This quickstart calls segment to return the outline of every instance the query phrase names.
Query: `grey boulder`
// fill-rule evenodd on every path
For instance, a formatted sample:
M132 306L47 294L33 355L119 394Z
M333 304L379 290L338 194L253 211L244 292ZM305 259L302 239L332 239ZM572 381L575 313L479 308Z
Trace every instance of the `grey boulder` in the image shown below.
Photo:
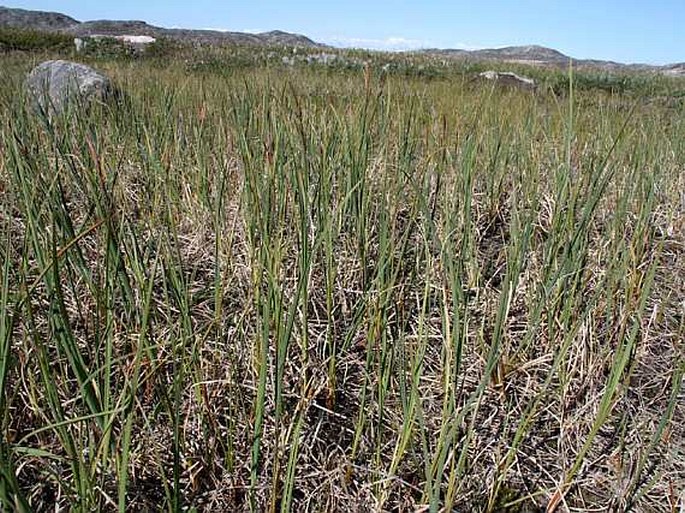
M532 79L518 75L512 72L485 71L479 74L479 77L506 86L527 90L535 90L537 86L535 81Z
M32 70L29 74L26 81L27 92L34 106L47 114L58 114L62 112L69 106L80 108L86 106L94 101L104 101L111 97L114 91L110 79L106 76L90 67L82 64L63 60L52 60L43 62Z

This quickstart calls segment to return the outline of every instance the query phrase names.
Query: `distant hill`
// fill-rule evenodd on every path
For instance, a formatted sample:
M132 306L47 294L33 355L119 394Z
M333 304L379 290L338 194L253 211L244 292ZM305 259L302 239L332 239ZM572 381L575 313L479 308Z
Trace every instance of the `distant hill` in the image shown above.
M150 25L144 21L132 20L99 20L82 22L61 13L37 11L4 7L0 7L0 26L57 32L78 36L85 36L97 34L108 35L146 35L156 37L166 37L184 41L212 44L241 44L297 46L315 48L323 48L327 46L316 42L303 35L277 31L272 31L258 34L209 30L166 28ZM571 58L558 50L536 45L475 50L449 49L429 49L418 52L450 59L466 59L476 61L492 61L555 67L567 66ZM662 73L671 76L685 76L685 62L663 66L654 66L642 64L626 64L609 61L587 59L583 60L573 59L574 66L579 68L597 69L605 71L649 71Z
M576 59L554 49L536 45L517 46L489 49L471 50L449 49L431 49L420 51L425 54L447 58L478 61L508 62L514 64L523 64L546 67L566 67L572 59L575 69L595 69L609 72L614 71L652 71L674 76L679 75L685 75L685 64L675 64L663 66L657 66L645 64L629 64L593 59Z
M302 35L289 33L281 31L274 31L258 34L209 30L173 29L154 26L138 20L99 20L82 22L61 13L37 11L4 7L0 7L0 26L67 33L76 36L84 36L96 34L109 35L147 35L155 37L167 37L180 40L213 44L244 44L267 45L279 44L290 46L317 47L323 46Z
M36 11L14 8L9 8L0 6L0 26L19 28L30 28L35 30L58 31L66 31L80 22L66 15L60 13Z
M427 53L438 54L454 57L465 57L475 60L518 61L533 63L537 62L544 63L559 63L568 62L569 57L556 50L536 45L528 46L516 46L493 49L471 50L428 50Z
M685 76L685 62L670 65L662 67L664 74L668 75L677 76Z

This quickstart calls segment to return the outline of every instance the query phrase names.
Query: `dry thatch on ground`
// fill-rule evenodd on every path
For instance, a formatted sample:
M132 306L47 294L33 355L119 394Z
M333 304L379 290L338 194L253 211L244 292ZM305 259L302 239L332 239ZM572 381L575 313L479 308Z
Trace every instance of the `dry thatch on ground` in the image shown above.
M682 111L638 102L632 115L621 98L582 93L575 99L480 89L478 84L389 80L377 84L372 77L255 72L229 79L110 65L112 74L131 94L131 105L47 128L7 94L2 95L0 179L4 274L0 345L10 357L1 364L0 500L34 508L155 510L438 511L576 511L597 510L673 511L682 506L685 477L682 382L685 255Z

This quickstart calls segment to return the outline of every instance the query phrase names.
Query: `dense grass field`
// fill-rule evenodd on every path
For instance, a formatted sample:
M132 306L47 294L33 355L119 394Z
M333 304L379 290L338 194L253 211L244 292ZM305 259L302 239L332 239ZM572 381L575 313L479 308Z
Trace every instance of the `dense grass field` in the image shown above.
M682 96L685 82L669 81L673 95L574 89L572 76L557 78L571 85L560 94L544 88L535 94L493 87L456 72L444 77L382 75L377 66L358 71L276 66L194 69L181 60L97 60L94 66L110 75L127 96L122 102L47 121L28 109L21 84L38 56L8 53L0 61L0 511L490 511L617 511L676 512L685 507L685 112Z

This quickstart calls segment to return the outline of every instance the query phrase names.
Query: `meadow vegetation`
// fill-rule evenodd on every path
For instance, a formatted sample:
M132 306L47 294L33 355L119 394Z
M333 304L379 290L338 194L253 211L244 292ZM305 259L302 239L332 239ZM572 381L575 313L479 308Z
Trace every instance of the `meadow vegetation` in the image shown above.
M73 45L73 38L66 34L54 33L49 33L42 31L30 30L7 27L0 27L0 51L5 53L10 52L24 51L28 52L45 51L68 51Z
M429 77L371 66L349 69L257 63L230 67L235 52L212 49L214 65L195 68L193 55L91 60L126 92L125 101L47 121L31 110L21 90L26 72L44 56L10 53L0 55L0 506L7 511L679 511L685 500L685 406L683 391L685 320L685 81L640 77L619 90L592 87L593 75L537 71L548 79L537 94L498 88L473 79L473 65L452 65Z

